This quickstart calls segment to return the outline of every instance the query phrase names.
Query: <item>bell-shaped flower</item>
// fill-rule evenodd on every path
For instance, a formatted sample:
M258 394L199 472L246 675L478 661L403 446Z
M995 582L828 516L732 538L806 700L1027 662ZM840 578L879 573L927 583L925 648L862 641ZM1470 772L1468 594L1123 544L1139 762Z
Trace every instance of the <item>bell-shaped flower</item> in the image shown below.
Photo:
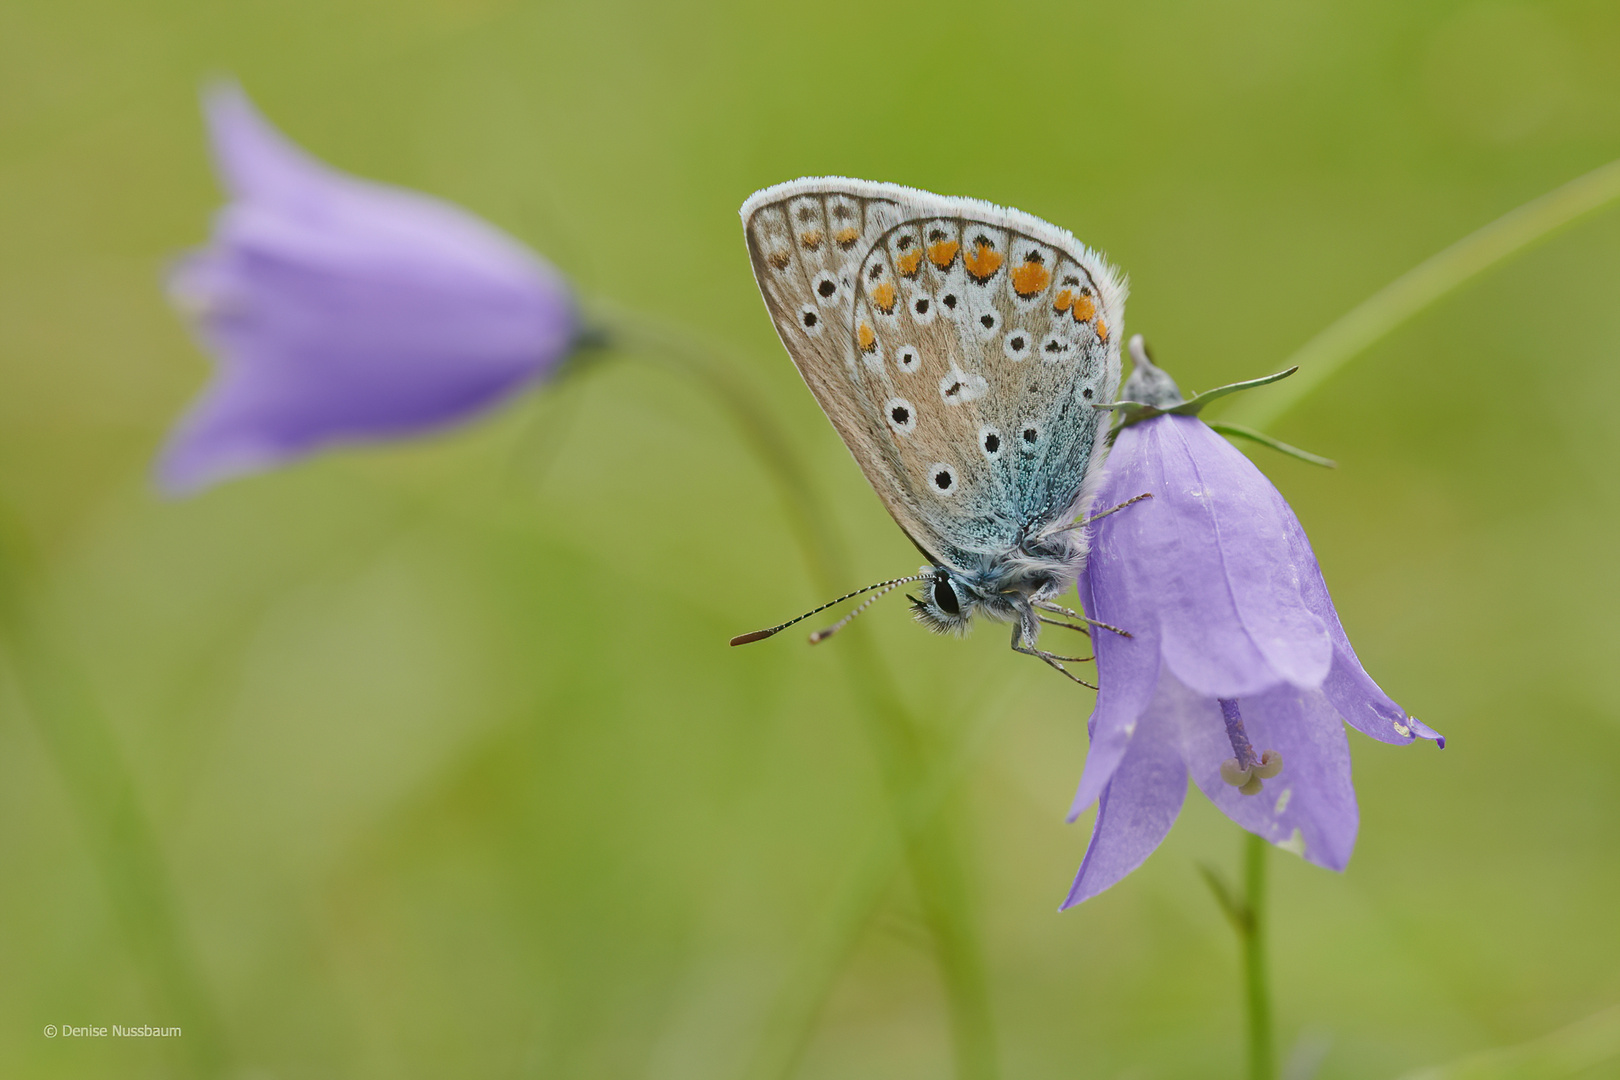
M1150 363L1138 338L1131 343L1135 367L1124 389L1126 426L1118 431L1095 505L1108 508L1142 495L1151 495L1097 520L1080 590L1085 613L1130 635L1093 630L1100 690L1089 724L1090 746L1070 819L1099 803L1090 844L1064 908L1094 896L1139 866L1167 835L1183 804L1188 776L1234 823L1319 865L1342 871L1350 856L1359 823L1345 724L1382 742L1406 744L1420 737L1444 741L1385 694L1363 669L1334 609L1311 546L1287 502L1251 461L1196 416L1197 408L1230 387L1185 402L1171 379Z
M231 201L217 216L211 245L186 257L173 269L168 286L175 304L191 318L217 362L216 378L177 425L157 465L159 484L172 493L190 492L228 477L265 469L334 445L417 436L473 417L557 368L579 339L580 322L572 292L560 274L532 251L466 211L432 197L347 176L310 157L274 130L235 86L211 91L205 106L217 167Z

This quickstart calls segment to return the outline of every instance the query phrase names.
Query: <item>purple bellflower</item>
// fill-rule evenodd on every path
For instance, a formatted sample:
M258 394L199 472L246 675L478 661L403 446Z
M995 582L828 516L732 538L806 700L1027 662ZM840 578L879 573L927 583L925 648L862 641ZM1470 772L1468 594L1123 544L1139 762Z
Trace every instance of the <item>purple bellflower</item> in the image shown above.
M158 483L172 494L191 492L232 476L270 468L333 445L416 436L470 418L555 370L579 340L580 322L572 293L559 272L519 243L464 210L428 196L347 176L312 158L279 134L234 85L210 91L205 107L217 166L232 202L217 216L211 245L184 258L170 275L170 293L217 359L216 378L175 428L157 464Z
M1344 724L1382 742L1406 744L1419 737L1445 741L1389 698L1363 670L1336 614L1311 546L1283 496L1247 458L1195 415L1202 404L1232 387L1185 401L1171 378L1151 364L1137 337L1130 345L1135 365L1123 392L1125 411L1095 505L1110 508L1142 494L1152 495L1096 522L1088 563L1078 585L1086 613L1131 635L1093 631L1100 690L1089 724L1090 747L1069 821L1099 802L1091 841L1064 908L1107 889L1141 864L1167 835L1183 804L1189 773L1200 790L1239 826L1324 867L1344 869L1359 825Z

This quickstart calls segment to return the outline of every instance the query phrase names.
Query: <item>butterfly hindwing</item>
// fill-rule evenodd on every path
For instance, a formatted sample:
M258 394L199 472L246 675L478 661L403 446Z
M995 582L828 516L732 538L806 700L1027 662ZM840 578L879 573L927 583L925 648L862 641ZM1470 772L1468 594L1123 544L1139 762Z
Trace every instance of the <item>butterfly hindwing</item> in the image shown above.
M1067 233L1030 216L974 200L944 198L895 185L816 177L757 192L742 209L753 269L780 337L811 389L896 521L930 556L963 569L1073 516L1095 465L1107 415L1093 406L1113 402L1121 372L1118 347L1125 288L1109 265Z

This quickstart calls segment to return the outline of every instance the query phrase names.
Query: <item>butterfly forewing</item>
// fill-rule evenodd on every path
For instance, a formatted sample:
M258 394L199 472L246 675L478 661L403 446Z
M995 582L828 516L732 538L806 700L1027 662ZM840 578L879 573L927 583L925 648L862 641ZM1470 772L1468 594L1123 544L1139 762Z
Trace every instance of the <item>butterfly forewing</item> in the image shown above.
M949 199L894 185L820 178L787 183L758 193L743 206L743 217L754 271L777 331L808 385L897 522L932 558L965 569L1071 518L1100 457L1098 443L1107 415L1093 406L1111 403L1117 391L1124 285L1104 261L1064 231L1026 215L969 199Z

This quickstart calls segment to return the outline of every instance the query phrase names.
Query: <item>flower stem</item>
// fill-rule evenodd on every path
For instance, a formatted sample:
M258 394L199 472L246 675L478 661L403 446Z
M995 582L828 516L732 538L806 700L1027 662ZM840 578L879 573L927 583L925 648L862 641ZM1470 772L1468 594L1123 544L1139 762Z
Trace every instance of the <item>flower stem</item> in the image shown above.
M1581 176L1518 207L1420 263L1311 338L1285 362L1300 367L1298 374L1266 395L1248 396L1224 418L1264 430L1334 375L1346 363L1435 302L1473 278L1579 218L1620 199L1620 161L1615 161Z
M1276 1072L1273 1043L1271 1008L1266 960L1266 872L1267 842L1257 834L1248 833L1245 842L1245 887L1244 918L1239 922L1244 959L1245 994L1247 1003L1250 1080L1275 1080Z
M884 832L872 837L865 857L847 875L817 927L804 935L811 942L798 963L799 972L775 1003L761 1039L743 1077L785 1077L793 1074L797 1063L810 1040L824 1001L830 996L840 972L853 954L861 933L879 909L898 873L904 873L904 853L897 835ZM992 709L971 725L968 734L957 741L948 757L937 758L926 782L917 786L908 811L913 830L929 828L951 791L966 774L1003 714Z
M920 728L863 633L843 634L837 651L848 673L857 699L865 703L862 715L883 779L885 790L945 988L958 1080L992 1080L996 1073L996 1050L984 969L971 917L967 886L947 814L918 815L913 809L931 774ZM747 383L713 360L716 350L664 326L620 310L602 309L597 313L617 348L662 361L700 386L731 418L754 449L778 490L791 528L817 589L829 595L848 587L850 579L844 547L798 456L770 419L770 410ZM824 994L801 995L802 1028L808 1030L824 999ZM795 1049L778 1075L788 1075L797 1060Z

